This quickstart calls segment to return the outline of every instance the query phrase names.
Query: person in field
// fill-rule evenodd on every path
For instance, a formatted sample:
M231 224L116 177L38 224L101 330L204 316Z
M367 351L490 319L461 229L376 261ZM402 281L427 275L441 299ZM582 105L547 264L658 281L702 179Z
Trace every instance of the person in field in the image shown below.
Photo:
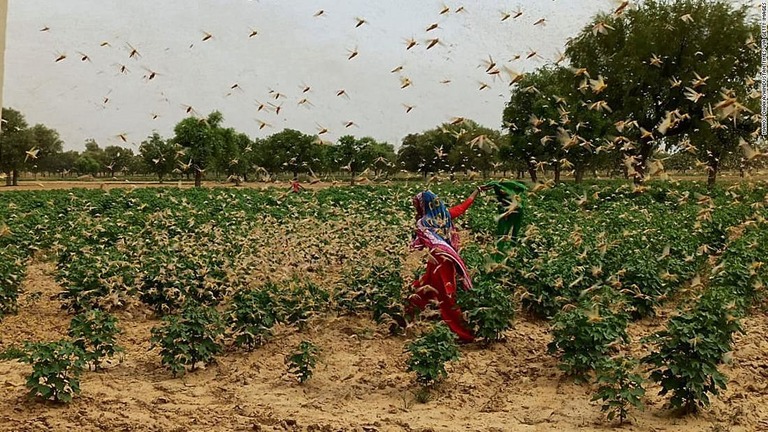
M306 189L299 183L298 178L294 177L291 183L291 185L289 189L290 190L294 193L299 193L301 189L302 190Z
M413 196L413 202L416 212L416 224L415 237L410 247L420 250L427 248L429 255L425 273L412 284L416 291L409 299L409 303L406 307L406 314L412 317L415 313L415 308L422 311L430 301L436 301L439 305L442 317L451 330L463 341L469 342L474 339L472 332L466 328L461 311L457 305L455 297L458 282L465 289L470 289L472 285L468 270L458 252L460 247L458 234L452 221L461 216L473 203L478 193L487 187L478 187L463 203L449 208L432 192L428 190Z

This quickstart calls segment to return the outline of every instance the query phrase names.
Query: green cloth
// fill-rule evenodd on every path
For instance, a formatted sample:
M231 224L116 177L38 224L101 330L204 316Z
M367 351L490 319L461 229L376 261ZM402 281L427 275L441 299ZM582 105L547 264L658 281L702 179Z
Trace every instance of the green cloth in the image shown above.
M493 188L499 203L499 207L500 217L498 217L496 235L502 237L510 235L511 239L506 241L500 239L497 244L500 254L495 258L502 259L506 252L511 246L511 240L517 237L521 228L525 206L526 193L528 189L526 185L520 182L506 180L508 181L491 181L484 184ZM506 213L516 194L519 198L519 202L516 210L505 216L501 217L502 214Z

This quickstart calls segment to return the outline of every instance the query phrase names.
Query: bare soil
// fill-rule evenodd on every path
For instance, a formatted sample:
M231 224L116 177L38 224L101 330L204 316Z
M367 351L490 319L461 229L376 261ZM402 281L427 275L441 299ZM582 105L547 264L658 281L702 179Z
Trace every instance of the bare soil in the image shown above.
M0 431L342 431L529 431L610 430L618 427L604 418L597 403L590 401L592 389L589 385L577 385L563 378L555 359L545 352L549 339L547 324L518 317L505 342L488 346L462 345L462 359L449 367L449 377L427 404L414 401L414 377L405 371L404 346L413 335L392 337L367 318L357 317L317 319L305 332L279 328L273 341L250 353L231 350L220 356L217 363L175 379L162 367L157 352L149 350L150 328L159 323L148 310L135 309L117 313L124 332L118 340L126 350L121 362L116 361L103 371L83 373L81 385L82 394L67 406L27 399L24 383L30 367L14 361L0 362ZM617 429L632 431L768 431L768 319L763 312L745 321L746 334L737 338L732 364L723 369L730 379L728 390L713 400L712 408L694 416L678 418L663 409L663 399L656 396L659 388L649 387L646 411L634 411L635 419ZM0 349L25 340L48 341L66 337L70 317L61 308L55 296L61 289L53 278L53 264L37 262L30 265L18 314L0 321ZM311 379L302 386L285 373L284 357L303 339L310 339L322 349L322 360ZM631 335L636 339L658 328L658 323L651 320L632 325Z

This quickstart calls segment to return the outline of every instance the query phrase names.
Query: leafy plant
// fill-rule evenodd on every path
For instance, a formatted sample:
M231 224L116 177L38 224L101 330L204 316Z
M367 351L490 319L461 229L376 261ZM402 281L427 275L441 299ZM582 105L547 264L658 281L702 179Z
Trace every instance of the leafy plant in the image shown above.
M63 303L63 307L70 311L79 312L94 308L105 310L111 310L124 305L128 297L136 292L135 283L136 266L127 255L102 246L94 246L87 249L87 253L82 253L81 248L75 248L62 254L57 265L58 271L56 277L57 281L65 287L59 296Z
M151 328L151 350L159 346L162 363L176 376L183 375L188 365L193 371L199 362L206 364L213 362L215 357L222 349L219 341L224 331L224 326L222 318L214 308L188 302L183 308L180 315L169 315L162 318L163 326Z
M175 253L151 254L143 259L144 274L141 282L140 293L141 300L151 307L157 312L163 314L175 312L190 300L209 306L216 306L224 299L228 285L224 269L226 265L224 257L216 255L214 251L199 251L190 244L180 240L170 246Z
M59 402L70 402L74 395L80 394L80 383L79 378L85 366L84 352L70 341L62 340L61 341L42 343L34 343L26 342L22 349L13 348L3 352L2 359L16 359L22 362L32 365L32 372L28 377L26 383L30 397L38 397L45 400L53 400Z
M370 310L375 321L381 323L390 323L390 333L396 334L402 331L405 323L405 315L402 288L404 283L397 266L387 266L375 264L368 270L356 269L355 275L350 275L351 284L348 288L340 290L336 293L335 300L337 307L344 311L355 312L362 310Z
M19 294L21 290L21 285L26 269L22 259L18 256L20 252L17 247L9 247L0 251L0 320L6 315L17 312ZM1 230L5 226L0 226Z
M515 312L515 307L511 293L487 277L475 279L472 290L459 290L457 294L457 302L463 313L469 327L476 337L482 338L489 342L501 340L505 331L511 327Z
M318 359L319 348L310 341L302 341L294 352L286 357L286 363L288 366L288 372L296 376L299 382L303 383L310 379L312 375Z
M548 353L559 355L560 361L559 368L578 381L584 381L589 373L614 350L614 343L629 341L626 331L628 316L623 312L613 312L602 304L587 301L570 310L560 312L554 316L552 332L553 339L548 345Z
M619 424L623 424L629 415L629 407L632 406L638 409L643 409L642 398L645 394L643 386L644 378L635 372L639 363L633 359L625 357L612 358L600 363L597 369L597 382L599 386L593 396L592 401L602 400L601 410L607 413L608 420L612 420L618 416Z
M97 309L93 309L82 313L73 317L70 323L69 334L73 341L74 345L83 351L84 355L84 360L93 362L97 370L101 361L105 357L113 357L116 353L123 352L123 348L117 345L116 337L120 332L117 323L117 318L110 314Z
M276 293L276 287L271 284L267 284L256 290L241 290L235 293L227 313L228 325L234 336L236 345L241 346L246 346L249 350L265 342L271 334L271 329L278 321Z
M726 354L731 351L733 333L743 331L737 317L736 303L728 293L717 290L709 290L700 300L694 309L680 314L670 319L666 329L658 332L648 338L657 348L642 360L653 367L650 378L661 385L660 395L671 393L669 407L681 409L686 413L695 411L710 404L708 393L717 395L721 389L726 389L727 378L717 368Z
M280 320L288 324L296 324L300 329L304 326L310 318L327 308L329 302L330 296L329 292L311 282L307 282L301 283L294 280L294 286L290 289L284 290L279 297L280 305Z
M455 334L443 323L438 323L427 333L410 343L406 349L410 356L407 361L408 372L416 372L416 381L425 386L435 385L448 376L444 365L448 362L461 358Z

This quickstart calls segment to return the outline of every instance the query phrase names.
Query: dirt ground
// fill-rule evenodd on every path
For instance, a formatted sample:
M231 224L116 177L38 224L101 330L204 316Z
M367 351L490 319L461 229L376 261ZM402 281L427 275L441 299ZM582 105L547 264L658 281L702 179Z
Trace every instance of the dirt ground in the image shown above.
M53 181L43 180L39 181L26 179L21 181L17 187L0 186L0 192L31 190L52 190L78 188L93 189L135 188L150 187L171 187L190 188L194 186L194 181L168 181L161 183L154 181L133 181L114 179L91 178L78 180L59 180ZM730 184L745 181L768 181L768 174L761 172L744 179L733 173L729 173L718 176L718 183ZM243 183L238 187L253 188L267 188L274 187L289 190L290 181L277 181L275 182L251 182ZM344 186L349 185L348 179L342 179L332 182L324 181L311 184L305 181L300 182L302 186L308 189L317 189L335 186ZM672 179L682 181L693 181L706 182L706 176L699 175L673 176ZM232 182L204 181L203 187L236 187ZM371 180L361 179L355 184L366 184Z
M250 353L231 351L222 354L216 364L175 379L161 366L158 354L149 350L150 327L158 323L146 309L118 312L123 333L118 342L127 349L122 360L99 372L85 372L81 384L82 394L67 406L26 399L24 383L30 367L14 361L0 362L0 431L273 431L530 431L607 430L615 427L600 414L599 404L590 402L590 385L577 385L563 379L554 358L546 354L547 324L518 318L506 341L487 348L473 345L462 346L462 359L449 367L449 378L427 404L414 402L413 376L405 372L404 347L409 337L389 337L371 321L363 318L323 318L302 333L281 328L269 344ZM711 408L696 416L675 419L662 409L663 400L655 395L659 388L649 387L646 411L634 413L637 419L620 429L630 431L768 431L768 318L764 314L745 321L746 334L737 339L732 365L724 368L730 379L728 390L714 400ZM0 348L24 340L47 341L65 337L70 319L54 296L61 290L52 277L54 268L49 262L30 265L18 314L0 321ZM324 351L314 376L302 386L285 374L284 356L303 339L310 339ZM633 325L630 332L635 339L656 329L658 324L650 321Z

